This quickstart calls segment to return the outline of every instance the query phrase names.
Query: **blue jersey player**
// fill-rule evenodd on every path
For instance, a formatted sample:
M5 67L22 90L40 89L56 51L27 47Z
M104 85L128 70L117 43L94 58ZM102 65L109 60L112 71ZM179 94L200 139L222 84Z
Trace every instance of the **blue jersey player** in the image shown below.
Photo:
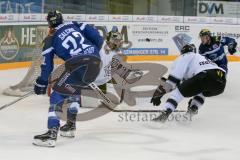
M84 23L80 23L72 22L63 23L63 19L62 14L58 11L48 12L47 19L51 32L52 30L52 34L46 37L43 44L43 49L42 54L44 58L43 62L41 66L41 74L37 79L35 85L34 90L37 95L45 94L47 88L49 75L52 73L54 64L54 55L56 55L65 61L65 65L66 69L70 74L64 80L70 84L83 86L95 80L98 73L98 69L100 65L100 57L99 52L102 46L103 42L103 38L95 28L89 25ZM64 86L59 86L60 90L53 90L50 96L50 105L48 117L48 132L44 134L35 136L33 144L41 146L55 146L57 138L57 134L60 127L59 119L55 112L55 107L63 103L64 99L68 98L71 102L70 106L67 111L69 113L73 113L77 114L79 106L79 96L64 91L69 91L69 84L68 87ZM89 68L94 67L95 71L95 76L93 72L87 72L85 67L79 67L89 59L97 63L92 63ZM71 120L66 124L73 128L75 127L75 123L71 123ZM85 77L90 73L90 77ZM69 116L68 119L72 119Z
M226 55L224 51L224 46L226 46L228 47L228 51L231 55L235 53L236 51L237 42L232 38L228 37L215 36L211 36L211 32L207 29L202 29L199 34L199 36L201 39L201 43L199 47L199 53L204 56L216 63L219 67L223 68L226 72L227 74L228 69L228 65L227 67L228 61Z

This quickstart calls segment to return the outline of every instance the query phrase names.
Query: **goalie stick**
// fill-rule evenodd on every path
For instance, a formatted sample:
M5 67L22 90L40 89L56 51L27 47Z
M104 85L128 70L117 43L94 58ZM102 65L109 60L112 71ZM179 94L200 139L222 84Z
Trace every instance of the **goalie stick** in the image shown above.
M34 93L34 91L31 91L27 93L21 97L19 97L19 98L15 100L0 107L0 111L1 110L10 106L18 102L19 101L28 97Z
M114 104L109 98L109 97L104 94L95 83L93 83L93 82L89 84L90 89L91 88L102 98L104 106L105 107L111 111L114 112L150 112L148 113L153 112L163 112L163 110L119 110L115 109L118 104ZM176 110L173 112L187 112L184 110Z

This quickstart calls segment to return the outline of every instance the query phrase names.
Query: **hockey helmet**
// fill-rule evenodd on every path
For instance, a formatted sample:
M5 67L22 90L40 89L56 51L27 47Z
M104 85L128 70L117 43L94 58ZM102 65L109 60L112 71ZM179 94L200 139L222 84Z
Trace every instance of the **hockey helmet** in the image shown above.
M119 49L122 47L123 42L123 38L121 33L116 30L114 30L110 31L108 34L107 32L106 38L106 42L110 48L114 50Z
M196 48L194 44L187 44L183 46L180 52L182 53L180 54L186 54L184 53L192 52L196 53Z
M202 29L199 34L200 38L201 37L206 35L211 36L211 33L209 29Z
M63 19L62 14L60 11L56 10L54 11L52 11L48 12L47 19L49 27L50 27L54 28L63 23Z
M107 32L106 41L110 42L121 41L123 40L122 34L120 32L116 31L110 31L108 34Z

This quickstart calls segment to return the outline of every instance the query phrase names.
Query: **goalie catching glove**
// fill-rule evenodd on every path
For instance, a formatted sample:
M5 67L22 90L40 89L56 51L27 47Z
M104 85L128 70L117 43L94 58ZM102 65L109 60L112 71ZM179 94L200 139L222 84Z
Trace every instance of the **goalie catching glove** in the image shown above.
M123 77L125 81L129 84L135 83L136 81L140 80L143 74L143 72L137 69L133 70L128 70L128 73L124 76L126 77Z
M134 83L139 80L140 80L143 75L143 72L137 69L130 69L124 66L118 58L114 57L112 60L111 68L111 72L116 74L120 76L122 78L128 83L130 84Z

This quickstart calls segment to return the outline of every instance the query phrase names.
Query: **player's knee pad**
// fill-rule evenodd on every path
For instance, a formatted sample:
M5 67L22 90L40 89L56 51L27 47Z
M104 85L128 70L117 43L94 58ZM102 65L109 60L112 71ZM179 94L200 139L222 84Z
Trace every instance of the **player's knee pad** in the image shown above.
M80 107L79 103L77 102L72 102L69 107L68 109L68 113L69 112L73 114L77 114Z
M76 120L76 117L80 106L78 102L72 102L67 110L67 120L73 122L77 121Z

